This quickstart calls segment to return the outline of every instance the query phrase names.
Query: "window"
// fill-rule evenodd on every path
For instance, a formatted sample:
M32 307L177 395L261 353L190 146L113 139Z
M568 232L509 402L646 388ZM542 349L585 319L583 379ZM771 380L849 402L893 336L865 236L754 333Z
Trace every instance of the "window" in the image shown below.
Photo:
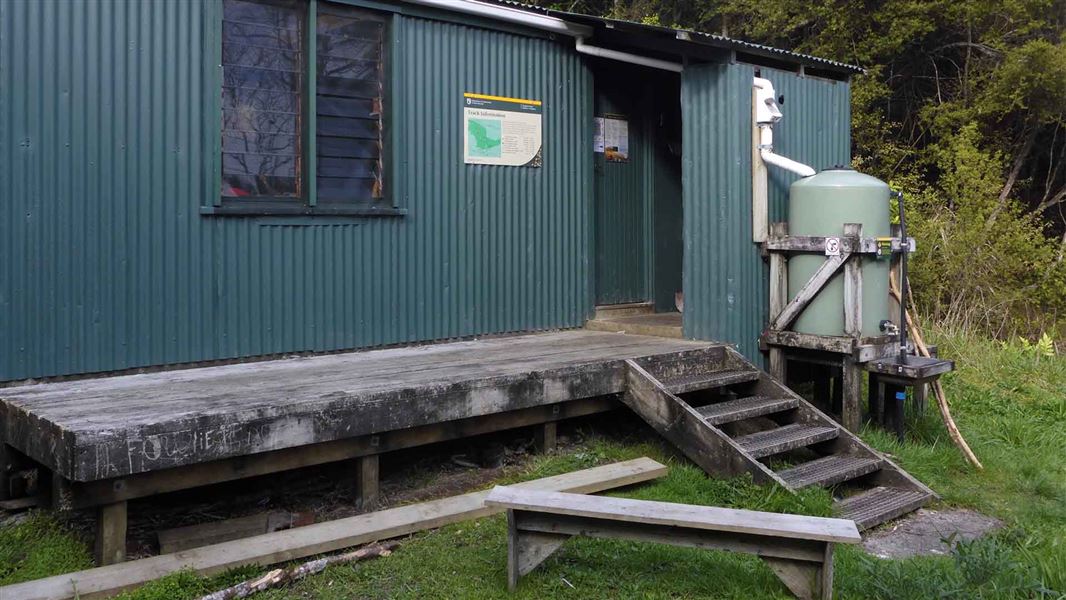
M238 198L296 198L300 196L300 139L303 54L300 50L303 26L300 9L291 3L275 3L226 0L223 5L222 52L222 196Z
M379 19L320 2L318 11L316 94L317 98L317 160L318 198L322 202L380 199L383 194L382 171L383 130L382 123L384 87L383 64L384 22Z
M223 0L221 108L221 208L220 213L345 213L392 208L385 201L385 138L387 18L377 13L318 0Z

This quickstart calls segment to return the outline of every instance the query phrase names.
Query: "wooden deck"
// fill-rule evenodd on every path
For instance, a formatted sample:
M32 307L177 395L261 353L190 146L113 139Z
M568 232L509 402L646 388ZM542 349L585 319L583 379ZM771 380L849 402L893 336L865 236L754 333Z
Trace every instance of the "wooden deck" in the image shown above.
M72 482L91 482L389 432L560 403L625 391L625 359L703 351L718 344L588 331L565 331L410 347L23 386L0 389L0 440Z

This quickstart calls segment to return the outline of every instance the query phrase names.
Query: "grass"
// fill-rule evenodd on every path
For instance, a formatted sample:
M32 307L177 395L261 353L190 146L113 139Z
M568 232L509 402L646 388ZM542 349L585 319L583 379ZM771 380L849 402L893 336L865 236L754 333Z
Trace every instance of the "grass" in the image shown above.
M944 380L959 428L987 468L978 472L967 466L947 436L933 405L914 423L907 442L899 445L891 434L871 429L862 435L943 496L943 505L970 507L1003 520L1008 527L991 537L960 545L953 555L881 561L849 546L837 551L836 588L841 598L1062 598L1066 587L1066 481L1066 357L1042 358L1027 350L956 334L935 334L943 355L955 358L960 369ZM506 526L500 516L421 533L404 542L391 556L357 564L336 566L294 585L256 596L265 600L297 598L592 598L615 597L666 598L787 598L785 589L756 557L606 540L575 539L523 580L516 595L505 592ZM817 515L829 514L830 497L820 489L793 495L774 488L755 486L747 479L711 480L662 444L600 438L572 452L536 458L526 471L510 480L536 478L647 454L671 466L667 478L619 493L628 497ZM0 582L6 583L82 568L88 564L88 551L55 521L40 513L22 525L0 529ZM207 579L186 572L172 575L125 596L126 600L191 598L256 574L248 568Z
M56 519L46 512L32 512L27 519L14 526L0 527L0 586L48 576L55 574L85 569L93 566L89 547L76 536L66 530Z

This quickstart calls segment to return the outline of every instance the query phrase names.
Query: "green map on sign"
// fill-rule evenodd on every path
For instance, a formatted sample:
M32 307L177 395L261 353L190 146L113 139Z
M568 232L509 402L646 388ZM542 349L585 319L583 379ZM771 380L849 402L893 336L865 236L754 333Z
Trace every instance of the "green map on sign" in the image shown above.
M469 154L474 157L497 158L502 157L501 138L501 121L488 119L468 119L468 142Z

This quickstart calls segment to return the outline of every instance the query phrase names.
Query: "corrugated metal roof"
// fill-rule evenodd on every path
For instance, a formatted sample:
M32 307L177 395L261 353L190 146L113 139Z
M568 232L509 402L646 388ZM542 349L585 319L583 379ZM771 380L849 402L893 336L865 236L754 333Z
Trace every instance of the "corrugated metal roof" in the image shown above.
M665 35L683 42L705 45L763 56L799 65L811 66L849 75L863 73L864 69L858 66L825 58L799 53L715 34L691 30L679 29L577 13L549 9L511 0L478 0L546 15L582 24L597 24L617 29L622 26L630 32L641 32Z

